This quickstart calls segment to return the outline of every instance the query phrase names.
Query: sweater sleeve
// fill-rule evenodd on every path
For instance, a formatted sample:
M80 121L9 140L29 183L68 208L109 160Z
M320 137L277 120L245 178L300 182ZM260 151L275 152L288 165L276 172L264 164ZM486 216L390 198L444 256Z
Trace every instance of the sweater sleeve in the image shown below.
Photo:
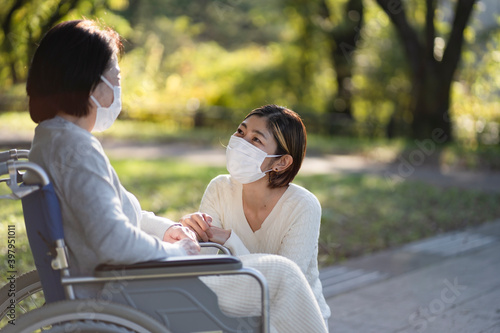
M164 235L168 228L174 225L180 225L180 224L163 217L157 216L154 213L146 211L141 211L141 230L142 230L150 235L154 236L162 240Z
M290 225L282 240L277 254L281 255L295 262L306 276L311 262L311 258L317 256L318 241L320 229L321 215L321 207L319 202L314 195L308 192L309 196L300 198L295 204L293 208L283 208L284 211L281 215L280 223L285 223ZM289 212L287 215L285 210Z
M113 183L113 171L99 145L91 142L75 143L76 153L71 156L71 165L68 165L68 157L63 155L56 156L60 159L54 162L58 167L56 175L64 202L72 213L78 220L70 223L79 223L83 231L82 235L88 248L94 251L100 263L131 263L143 261L160 259L170 256L185 255L185 251L177 245L163 242L143 231L129 221L122 208L122 202L117 188Z
M225 217L230 214L227 212L235 207L234 201L235 197L231 191L229 177L222 175L213 179L209 184L202 198L199 211L207 214L212 217L212 225L218 227L228 230L225 221ZM233 255L238 255L249 254L250 252L232 229L230 236L228 239L223 245L231 250ZM202 253L214 252L209 250L203 249Z

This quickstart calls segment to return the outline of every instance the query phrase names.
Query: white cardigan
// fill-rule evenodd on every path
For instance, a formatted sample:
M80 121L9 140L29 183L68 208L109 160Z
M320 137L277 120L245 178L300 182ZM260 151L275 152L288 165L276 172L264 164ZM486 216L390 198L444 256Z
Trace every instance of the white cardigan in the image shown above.
M201 201L200 212L206 213L213 217L213 225L232 231L231 235L224 245L230 249L234 254L239 256L251 253L264 253L281 255L295 262L304 274L312 289L325 320L330 317L330 310L323 296L321 283L319 277L317 258L318 254L318 244L321 216L321 207L319 202L313 194L301 186L290 184L288 188L263 223L260 229L253 232L248 223L244 214L242 198L242 184L234 180L228 175L222 175L213 179L208 186Z

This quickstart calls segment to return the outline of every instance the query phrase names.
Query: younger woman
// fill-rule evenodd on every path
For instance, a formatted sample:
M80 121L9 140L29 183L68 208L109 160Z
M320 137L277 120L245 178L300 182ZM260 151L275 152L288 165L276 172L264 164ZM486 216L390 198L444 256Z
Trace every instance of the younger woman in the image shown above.
M200 240L217 242L231 249L234 255L242 255L252 253L265 253L282 255L297 263L309 282L325 320L330 317L330 310L325 301L319 276L317 260L321 212L321 207L316 197L303 187L291 183L300 169L306 150L306 128L297 113L286 108L274 105L267 105L256 109L248 114L231 137L226 151L228 175L221 175L212 180L205 191L200 208L200 213L188 215L181 219L181 223L196 232Z

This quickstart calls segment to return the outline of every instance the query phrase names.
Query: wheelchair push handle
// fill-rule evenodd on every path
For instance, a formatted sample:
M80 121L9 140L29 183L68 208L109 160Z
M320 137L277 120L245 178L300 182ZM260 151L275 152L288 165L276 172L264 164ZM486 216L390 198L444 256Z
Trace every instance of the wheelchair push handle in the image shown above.
M26 161L22 161L8 160L8 161L0 163L0 175L8 174L10 178L0 179L0 182L5 182L12 192L7 195L0 196L0 199L20 199L39 189L44 187L50 183L49 178L43 169L35 163ZM19 172L21 170L27 171L22 176ZM18 185L21 181L25 184L22 186Z
M29 150L19 149L10 149L12 150L0 152L0 162L5 162L9 160L28 159Z
M32 162L20 161L14 161L10 160L10 161L0 163L0 175L16 173L16 172L21 170L29 172L29 177L25 173L24 178L30 178L29 181L26 180L24 181L31 185L35 185L35 184L44 186L49 184L50 181L45 171L41 167L36 164ZM10 184L11 187L14 184Z

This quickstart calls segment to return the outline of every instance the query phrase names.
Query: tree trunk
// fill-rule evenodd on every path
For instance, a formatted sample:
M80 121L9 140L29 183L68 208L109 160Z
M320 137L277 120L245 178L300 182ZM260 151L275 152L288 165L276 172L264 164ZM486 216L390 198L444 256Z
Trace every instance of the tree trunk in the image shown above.
M358 41L360 37L360 33L363 23L363 15L364 9L362 0L349 0L345 6L345 20L336 28L331 31L330 36L334 42L331 49L331 56L333 67L335 68L337 85L338 89L333 101L330 105L328 111L331 113L343 113L347 118L352 119L351 101L352 97L351 81L352 75L354 50L356 50ZM325 8L328 8L325 2L324 4Z
M335 124L341 125L347 122L353 122L352 101L352 85L351 83L354 51L356 50L358 41L360 37L360 33L363 23L363 15L364 9L362 0L349 0L345 6L344 13L345 20L335 28L328 32L328 36L332 40L330 53L333 66L336 72L337 92L332 98L327 107L327 113L331 116L329 133L333 133L337 132ZM321 14L324 19L330 20L331 14L326 1L322 1L321 8Z
M438 64L434 64L422 69L422 75L416 76L413 83L414 92L412 97L414 101L412 113L414 118L411 125L412 133L412 137L416 139L431 139L437 143L444 143L452 140L452 129L449 117L450 93L451 81L445 82L440 74L440 72Z
M377 0L377 2L387 14L395 27L403 44L410 67L412 84L412 107L411 111L413 116L412 127L412 137L418 139L431 139L439 143L452 141L452 126L449 114L451 84L461 56L464 31L476 0L458 0L455 10L455 15L448 43L441 55L435 54L435 34L434 17L436 6L436 0L426 0L427 7L424 40L422 44L415 31L407 21L403 4L400 0Z

